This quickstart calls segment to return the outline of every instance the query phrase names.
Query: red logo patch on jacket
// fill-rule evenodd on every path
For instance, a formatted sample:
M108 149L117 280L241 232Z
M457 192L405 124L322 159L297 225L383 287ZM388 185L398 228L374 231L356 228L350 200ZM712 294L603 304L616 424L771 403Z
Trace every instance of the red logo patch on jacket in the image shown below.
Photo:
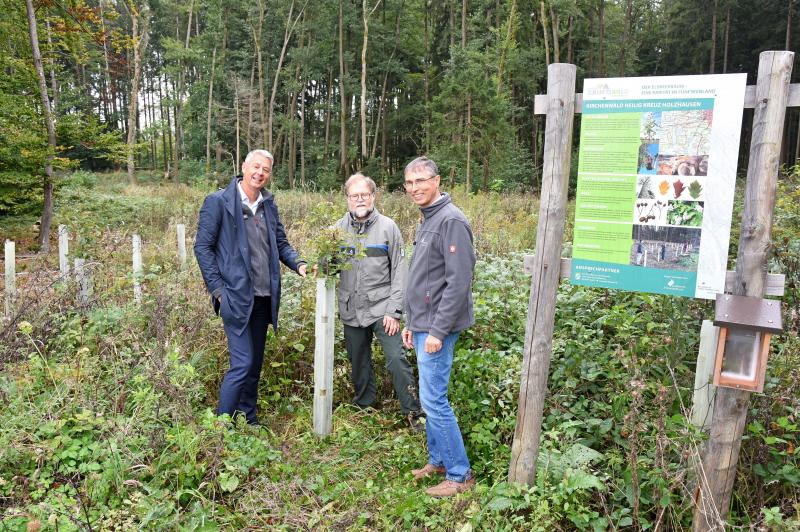
M450 245L449 248L449 252L451 253L455 253L456 251L456 246L454 245Z

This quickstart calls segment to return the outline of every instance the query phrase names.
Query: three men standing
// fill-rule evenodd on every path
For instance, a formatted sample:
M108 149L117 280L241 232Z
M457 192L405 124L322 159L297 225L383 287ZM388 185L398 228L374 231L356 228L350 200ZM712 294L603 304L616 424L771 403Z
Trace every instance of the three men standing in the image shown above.
M429 459L425 467L411 471L417 480L434 475L445 475L445 481L426 490L427 494L437 497L451 496L473 487L475 483L459 427L447 396L455 344L460 332L472 325L474 320L471 286L476 259L471 228L464 214L453 204L449 195L439 190L441 180L436 163L425 157L418 157L407 165L404 172L404 186L412 201L420 207L423 220L417 231L408 279L405 300L406 325L402 332L403 344L416 350L420 385L420 399L427 418L426 427Z
M402 411L413 429L421 431L420 406L412 368L406 357L399 334L407 267L404 255L404 245L401 233L394 221L378 212L374 207L376 186L371 178L357 172L347 180L344 187L348 203L348 213L334 224L347 235L351 249L362 248L366 256L359 260L352 260L352 269L342 271L338 293L339 315L343 323L346 347L352 366L352 380L355 391L354 404L366 408L376 401L376 387L373 373L371 344L374 334L378 339L386 356L386 367L390 374Z
M200 211L194 250L206 287L211 294L215 312L221 315L230 353L230 366L221 384L217 414L244 414L248 423L257 424L257 392L263 360L268 324L276 330L281 291L281 276L279 260L302 277L306 277L306 264L288 241L272 195L265 188L272 175L273 156L267 150L254 150L247 155L242 166L243 179L234 178L227 188L207 196Z

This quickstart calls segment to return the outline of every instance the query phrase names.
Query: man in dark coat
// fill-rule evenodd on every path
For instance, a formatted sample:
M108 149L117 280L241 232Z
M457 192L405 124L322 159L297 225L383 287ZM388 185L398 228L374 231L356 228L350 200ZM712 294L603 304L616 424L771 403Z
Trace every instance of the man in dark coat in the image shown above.
M200 211L198 227L194 250L206 287L211 294L215 312L221 315L230 353L230 367L224 377L219 393L218 414L244 414L248 423L257 424L257 391L263 359L268 324L276 330L281 291L280 261L303 277L306 277L306 264L288 241L272 195L265 188L272 175L273 156L265 150L255 150L248 154L242 166L243 178L233 179L227 188L207 196Z

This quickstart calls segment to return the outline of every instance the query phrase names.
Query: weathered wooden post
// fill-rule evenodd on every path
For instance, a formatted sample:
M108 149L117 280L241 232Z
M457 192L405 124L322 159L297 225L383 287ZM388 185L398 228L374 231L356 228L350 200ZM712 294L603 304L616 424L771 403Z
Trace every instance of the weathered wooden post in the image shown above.
M68 230L66 225L60 224L58 227L58 238L59 246L58 250L59 258L59 267L62 278L62 280L67 280L69 275L68 246L69 246L68 241L69 237Z
M770 248L772 223L783 129L794 53L787 51L768 51L760 53L754 115L745 196L745 201L733 289L733 294L760 297L765 294L768 255ZM693 531L725 530L741 443L747 415L750 392L720 386L716 392L710 435L705 447L702 466L698 472L698 489L696 495L693 526Z
M316 280L315 352L314 361L314 389L313 412L313 427L314 433L321 437L327 436L332 431L333 374L334 323L335 279L331 277L321 277Z
M141 285L142 275L141 239L139 234L134 234L132 238L133 258L132 257L133 269L133 282L134 300L136 304L140 304L142 297L142 289Z
M16 301L16 283L15 260L15 245L14 241L6 240L4 252L5 270L5 315L9 317L13 314L15 299Z
M556 63L548 66L547 106L541 201L533 266L522 368L518 412L509 471L509 481L532 485L535 479L537 459L551 353L557 291L560 279L561 257L566 211L575 103L576 65Z
M90 274L86 267L85 259L81 258L76 258L74 261L74 268L75 278L78 285L78 289L77 300L78 306L84 306L88 304L92 291L92 283Z
M177 256L181 271L186 268L186 249L185 228L185 224L176 224L177 242Z
M705 429L709 426L713 417L713 402L714 398L712 381L716 348L717 346L718 328L714 326L712 321L703 319L700 335L700 343L696 367L691 418L693 424L698 428Z

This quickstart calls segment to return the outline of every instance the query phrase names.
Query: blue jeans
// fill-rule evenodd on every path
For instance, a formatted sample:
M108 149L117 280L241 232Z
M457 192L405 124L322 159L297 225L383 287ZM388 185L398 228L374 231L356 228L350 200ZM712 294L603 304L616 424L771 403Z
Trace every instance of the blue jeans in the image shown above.
M449 334L443 339L441 350L433 354L424 352L424 345L428 332L413 332L413 341L417 357L420 384L419 388L421 405L426 415L426 431L430 464L437 466L444 466L446 471L446 479L462 483L472 477L470 466L459 427L447 395L455 345L459 332Z

